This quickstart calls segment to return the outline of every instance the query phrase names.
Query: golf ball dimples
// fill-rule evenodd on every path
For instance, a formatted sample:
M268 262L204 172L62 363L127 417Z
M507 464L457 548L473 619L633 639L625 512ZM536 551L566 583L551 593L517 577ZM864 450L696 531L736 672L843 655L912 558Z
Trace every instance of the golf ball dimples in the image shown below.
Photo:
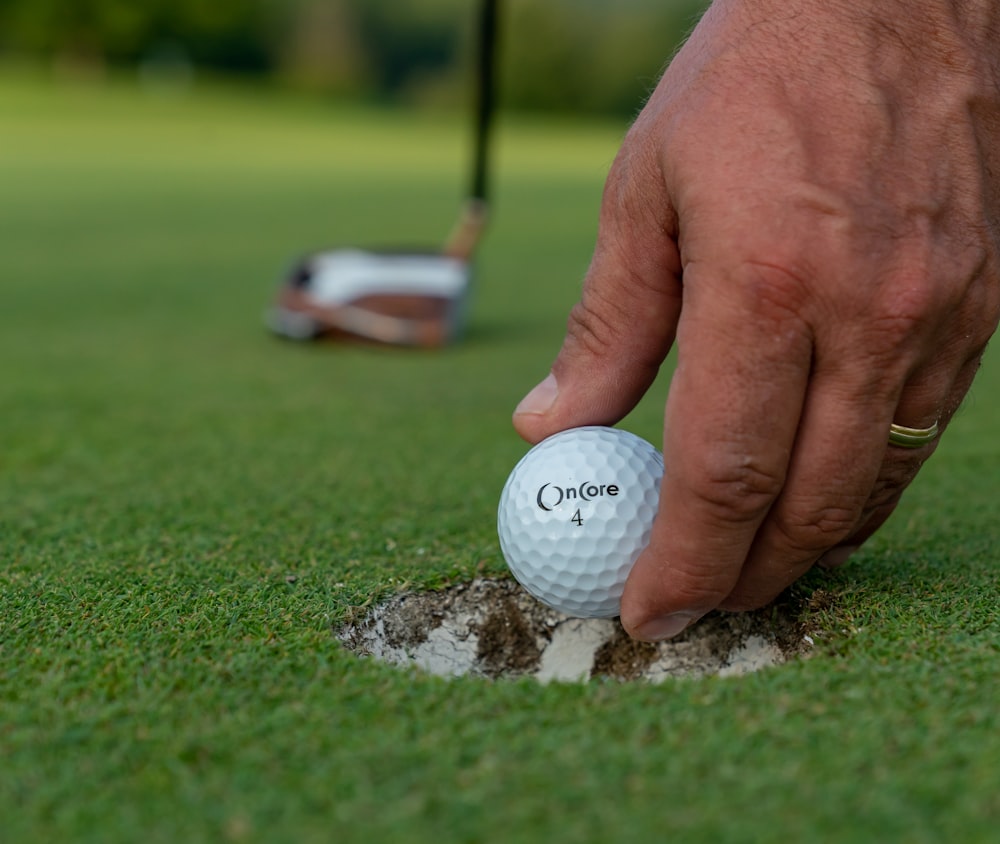
M532 448L515 467L503 488L498 513L498 532L502 552L515 578L533 596L556 610L575 617L617 617L625 582L638 555L648 543L653 520L657 510L663 467L662 455L646 441L621 429L594 426L571 429L551 436Z

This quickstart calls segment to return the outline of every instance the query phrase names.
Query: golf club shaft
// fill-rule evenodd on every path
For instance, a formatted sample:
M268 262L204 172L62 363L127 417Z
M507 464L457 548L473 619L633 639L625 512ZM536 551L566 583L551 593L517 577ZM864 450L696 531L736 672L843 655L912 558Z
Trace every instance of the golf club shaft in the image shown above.
M479 13L476 99L473 138L472 176L467 199L463 206L459 219L449 236L443 250L444 254L465 260L469 260L477 245L487 223L489 179L489 153L496 94L495 74L499 0L482 0Z
M471 198L486 202L488 187L488 158L492 121L495 104L495 85L497 26L499 0L483 0L480 12L479 33L476 116L474 140L473 175L470 193Z

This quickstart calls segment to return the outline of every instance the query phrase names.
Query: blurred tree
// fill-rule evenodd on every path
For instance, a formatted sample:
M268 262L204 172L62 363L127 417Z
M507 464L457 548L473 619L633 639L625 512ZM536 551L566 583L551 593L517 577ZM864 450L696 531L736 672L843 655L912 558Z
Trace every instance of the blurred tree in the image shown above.
M139 61L150 48L165 42L173 42L184 47L196 64L239 72L265 72L271 68L271 30L278 4L264 0L100 0L0 0L0 47L3 51L54 58L65 57L115 65L130 64Z
M118 67L141 66L165 56L214 71L281 79L284 83L339 95L419 102L430 100L466 101L478 0L0 0L0 54L34 57L52 61ZM506 107L569 111L597 111L631 114L640 106L662 66L708 0L502 0L501 97Z
M503 93L505 101L523 108L562 111L591 111L632 114L641 106L666 63L706 6L708 0L620 0L614 3L598 0L510 0L503 52Z
M282 79L291 86L337 94L348 94L371 90L373 83L372 61L370 51L366 50L359 36L360 25L354 4L344 0L294 0L284 23L285 28L277 52L277 69Z
M395 96L404 91L413 77L424 75L446 74L455 67L462 39L466 33L469 16L464 10L478 6L478 0L462 2L454 0L424 0L420 2L402 3L397 0L350 0L360 24L359 34L369 53L375 73L375 83L378 90Z

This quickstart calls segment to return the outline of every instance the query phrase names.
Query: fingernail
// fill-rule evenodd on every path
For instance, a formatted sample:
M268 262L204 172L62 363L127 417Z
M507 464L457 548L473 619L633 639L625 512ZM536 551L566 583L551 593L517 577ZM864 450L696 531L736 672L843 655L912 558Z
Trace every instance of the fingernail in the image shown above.
M858 550L858 546L840 546L834 548L827 552L819 559L818 563L821 567L829 569L837 568L842 565Z
M550 374L527 394L518 405L514 411L515 415L522 414L544 414L552 406L558 393L558 386L554 376Z
M636 628L632 637L647 642L657 642L672 638L683 631L700 616L680 612L667 615L648 621Z

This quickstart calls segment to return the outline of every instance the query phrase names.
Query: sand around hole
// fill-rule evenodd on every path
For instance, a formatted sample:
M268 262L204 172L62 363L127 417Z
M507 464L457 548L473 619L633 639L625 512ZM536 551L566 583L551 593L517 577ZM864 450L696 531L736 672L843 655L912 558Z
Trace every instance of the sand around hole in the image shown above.
M472 675L491 678L531 676L541 681L584 681L596 677L658 682L676 676L737 675L780 664L807 651L810 641L789 607L773 606L756 612L735 614L711 613L676 639L655 645L637 642L628 637L617 620L569 618L532 599L515 581L479 579L438 592L400 594L339 631L338 637L346 647L358 654L444 676Z

